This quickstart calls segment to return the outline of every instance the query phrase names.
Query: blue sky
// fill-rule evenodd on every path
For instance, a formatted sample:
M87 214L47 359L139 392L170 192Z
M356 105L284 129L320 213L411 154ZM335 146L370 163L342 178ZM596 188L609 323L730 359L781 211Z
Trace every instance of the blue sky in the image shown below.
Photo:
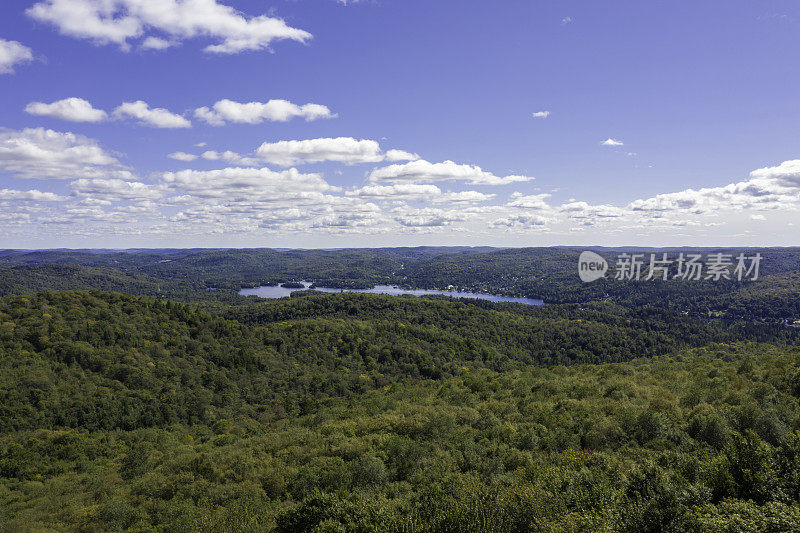
M0 247L255 246L514 245L587 244L610 245L799 245L795 221L800 199L800 68L800 5L796 1L734 2L420 1L242 0L5 0L0 13Z

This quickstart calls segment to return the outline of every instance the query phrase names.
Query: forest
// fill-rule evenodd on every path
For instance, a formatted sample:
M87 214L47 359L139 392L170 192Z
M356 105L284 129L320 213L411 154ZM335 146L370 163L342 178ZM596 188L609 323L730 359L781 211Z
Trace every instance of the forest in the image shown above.
M381 284L427 289L442 289L449 286L466 291L541 299L548 303L612 302L629 307L660 307L702 318L715 317L737 320L790 323L800 318L800 248L702 249L672 249L592 248L612 263L619 253L664 254L691 253L762 254L759 279L752 281L721 280L684 282L677 280L630 283L609 278L583 284L575 274L581 249L562 247L497 249L482 247L420 247L401 248L313 250L240 249L46 251L0 250L0 269L17 273L14 280L0 282L0 295L18 294L21 286L35 291L53 288L119 290L192 302L203 300L232 300L240 288L307 280L319 286L338 288L368 288ZM114 286L98 285L100 278L112 277Z
M800 328L791 326L799 317L800 250L765 249L763 278L754 282L689 285L678 282L580 284L575 269L575 249L417 249L337 250L0 251L0 531L528 532L769 532L800 531ZM297 291L280 300L238 296L238 288L254 284L292 284L299 280L358 287L387 282L422 288L452 284L459 287L544 298L549 304L538 306L447 298Z

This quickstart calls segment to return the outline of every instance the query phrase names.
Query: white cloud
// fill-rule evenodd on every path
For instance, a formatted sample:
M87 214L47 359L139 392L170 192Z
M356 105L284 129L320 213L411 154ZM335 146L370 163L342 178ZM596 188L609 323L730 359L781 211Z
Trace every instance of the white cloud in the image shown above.
M196 109L194 113L195 117L215 126L223 126L226 122L252 124L259 124L265 121L280 122L286 122L293 118L299 117L309 121L337 117L325 106L311 103L300 106L284 99L273 99L265 103L257 102L242 103L224 99L215 103L211 108L203 107Z
M155 187L139 182L135 182L118 179L80 179L70 183L69 186L76 195L89 197L113 202L118 201L129 201L152 200L160 198L163 194Z
M202 153L201 157L207 160L219 160L224 158L229 159L236 157L240 157L239 155L231 151L228 151L221 153L214 151L209 150Z
M528 195L515 191L504 206L489 206L487 210L478 213L483 219L487 219L490 215L502 215L491 221L491 226L498 228L519 229L519 230L542 229L550 222L556 220L553 216L555 212L547 201L551 195L547 193Z
M573 201L561 206L560 211L572 219L580 221L588 227L606 221L612 221L618 225L622 219L631 227L640 227L645 224L657 223L671 225L707 227L711 225L707 217L719 217L724 213L750 211L796 210L800 201L800 160L790 160L776 166L758 169L750 173L750 179L718 187L692 188L635 200L622 207L607 205L591 205L585 202ZM749 219L760 220L763 215L751 214Z
M282 166L288 166L301 163L312 163L326 161L332 161L350 164L382 161L384 157L378 143L373 140L359 140L349 137L340 137L336 138L323 138L303 140L280 141L273 143L264 143L255 151L256 156L269 163Z
M30 114L55 118L76 122L101 122L107 119L108 115L105 111L93 108L91 103L81 98L71 97L48 104L40 102L32 102L26 106L25 111ZM191 127L191 122L182 116L161 108L150 108L146 102L140 100L133 102L124 102L113 111L113 117L117 119L132 118L138 119L140 124L159 128L186 128Z
M64 133L42 128L30 128L19 131L9 130L0 130L0 169L23 178L52 179L69 179L79 177L95 177L106 174L130 174L123 170L118 160L103 150L95 140L72 133Z
M406 151L394 149L386 150L385 159L388 161L412 161L420 159L419 155L415 153L411 153Z
M39 202L49 202L66 200L68 198L49 192L43 192L36 190L29 190L25 191L4 189L0 189L0 200L32 201Z
M33 54L31 49L16 41L7 40L0 38L0 74L13 73L13 69L15 65L32 61L33 59Z
M499 177L489 172L483 171L480 167L463 164L458 164L452 161L445 161L441 163L433 163L423 160L418 160L403 164L395 164L373 170L369 176L369 181L374 182L388 181L393 182L405 182L416 183L442 181L462 181L482 185L502 185L515 182L529 181L534 178L524 176L514 175Z
M531 115L535 118L546 118L550 115L550 111L548 110L543 110L545 111L541 111L535 112Z
M351 244L368 235L439 234L479 241L483 239L514 239L535 233L567 236L571 233L621 240L641 237L649 239L692 236L700 239L725 233L708 231L714 227L726 227L732 236L744 231L767 236L784 231L800 205L800 159L753 171L748 179L725 186L683 190L634 200L626 205L595 205L572 198L562 205L551 205L550 194L514 192L503 204L488 202L496 196L476 191L445 191L437 184L404 179L370 183L345 191L326 182L319 173L302 174L295 169L276 171L265 168L227 168L205 171L186 170L164 173L151 185L121 175L119 165L85 165L87 175L68 184L71 197L37 191L0 190L0 220L19 234L37 232L56 236L160 235L203 236L220 245L257 236L352 235ZM453 178L453 173L436 175L438 180L459 179L466 182L486 178L467 165L457 165L471 170ZM206 160L230 162L243 157L234 152L207 152ZM6 140L0 140L0 169L8 171L9 159ZM50 156L37 158L30 168L45 169ZM74 171L65 162L59 162L62 174ZM84 139L72 144L90 144L95 141ZM226 235L213 241L211 235Z
M786 161L777 166L761 168L751 172L750 175L754 180L774 180L786 186L795 187L800 187L800 159Z
M310 227L313 229L323 229L334 230L340 232L352 231L357 229L358 231L373 230L376 225L380 223L380 217L376 216L376 210L372 210L369 206L358 207L338 206L339 209L315 218Z
M632 213L624 208L608 205L591 205L583 201L574 201L562 205L559 210L571 219L576 220L586 225L592 225L601 220L619 219L625 217L630 217Z
M546 200L552 195L546 193L535 195L524 195L518 192L515 192L510 196L510 200L506 206L524 209L541 210L545 210L550 208Z
M350 137L339 137L337 138L323 138L299 140L289 140L274 142L266 142L259 146L252 154L242 155L229 150L222 152L210 150L203 153L202 158L209 160L222 160L244 166L256 166L264 162L285 167L295 165L328 161L342 163L349 165L360 163L373 163L386 160L394 161L417 160L419 155L400 150L391 149L384 153L377 141L365 139L360 140Z
M257 198L266 199L283 196L287 193L296 192L320 192L338 189L331 186L318 174L303 174L294 169L290 169L278 172L265 168L247 168L233 167L208 171L186 170L165 173L160 180L169 188L177 192L197 197L252 200Z
M623 146L624 144L623 142L616 140L612 138L608 138L600 143L601 145L606 146L610 146L614 147L619 146Z
M144 37L165 40L148 34L153 32L169 36L171 41L200 37L216 40L217 44L207 45L204 50L211 53L236 53L248 50L267 49L272 41L286 39L302 42L308 41L312 36L308 32L288 26L283 20L264 15L251 17L242 14L232 7L220 4L215 0L43 0L25 11L31 18L56 26L62 34L77 38L89 39L97 44L115 43L125 50L130 49L130 41ZM149 40L149 45L152 49L154 40Z
M178 45L179 43L175 41L160 38L151 36L146 38L145 38L141 45L141 49L152 50L163 50Z
M721 210L736 209L780 209L795 206L800 199L800 182L794 168L798 161L788 161L779 166L761 169L751 172L751 179L726 186L684 190L672 193L660 194L653 197L633 201L627 207L632 210L650 214L687 212L696 214L713 213Z
M522 214L517 215L511 215L511 216L498 219L492 222L492 225L497 227L502 226L511 228L516 227L522 227L526 228L543 226L547 223L547 219L538 215Z
M377 200L412 199L431 199L442 195L442 191L437 186L430 184L424 184L404 183L406 184L386 185L369 185L347 192L348 195Z
M254 158L245 157L235 152L229 150L222 152L212 151L205 151L201 156L204 159L212 161L220 160L244 166L257 166L260 162Z
M496 196L495 194L487 194L476 191L463 191L459 192L446 192L439 198L433 198L432 201L438 203L442 202L458 204L461 203L473 203L484 202L490 200Z
M561 23L562 25L566 25L571 23L573 20L570 16L566 16L562 18Z
M168 154L167 158L168 157L179 161L188 162L196 160L199 157L196 155L180 151Z
M495 194L486 194L476 191L444 192L438 187L432 184L401 183L392 185L369 185L349 191L345 194L369 200L382 201L410 200L437 203L451 203L458 204L484 202L493 198Z
M93 108L91 103L83 99L74 97L59 100L49 104L38 102L29 103L25 108L26 112L33 115L50 117L73 122L101 122L107 119L108 115L105 111Z
M117 107L113 112L114 118L124 118L129 117L138 119L140 124L160 128L186 128L191 127L191 122L179 115L162 108L150 108L146 102L140 100L135 102L126 102Z
M422 209L407 210L402 214L395 217L395 220L403 226L414 228L436 227L447 226L458 221L463 221L466 217L461 213L455 211L430 208L424 208Z

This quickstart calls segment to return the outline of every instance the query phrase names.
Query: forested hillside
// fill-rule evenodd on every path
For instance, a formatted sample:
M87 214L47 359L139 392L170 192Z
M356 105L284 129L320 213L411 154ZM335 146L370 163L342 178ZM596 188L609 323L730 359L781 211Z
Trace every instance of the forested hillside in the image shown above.
M583 284L577 276L577 264L581 248L548 248L494 249L456 247L422 248L345 249L341 250L282 250L265 249L229 250L153 250L88 252L84 251L0 251L0 265L16 266L15 274L21 279L14 286L29 284L35 290L107 288L122 291L132 282L119 280L118 286L90 286L78 283L66 286L56 280L49 282L37 269L30 272L31 281L25 281L25 269L40 265L79 265L144 277L148 283L162 284L164 292L142 289L133 293L167 297L184 300L232 300L234 291L242 287L306 280L321 286L339 288L369 288L381 283L416 288L446 288L450 286L465 290L541 299L549 303L613 302L626 307L659 307L698 317L720 317L732 320L764 321L789 323L800 319L800 248L736 249L595 249L613 265L616 257L623 252L670 254L674 257L680 252L763 255L758 280L753 281L618 281L610 278ZM92 276L94 271L70 274L78 280ZM0 294L11 294L8 288L0 285ZM219 289L216 293L208 294L207 288Z
M226 319L195 306L112 293L90 292L54 292L0 300L0 400L0 430L68 427L92 429L127 429L209 421L211 417L245 416L262 421L300 414L330 397L351 395L398 381L423 378L440 379L484 367L500 371L536 364L625 361L638 356L662 355L711 342L744 340L753 336L744 330L668 316L636 317L602 308L566 311L563 316L550 308L534 313L528 308L512 306L515 311L488 309L458 301L353 294L309 296L231 308ZM765 340L792 340L782 332L763 329Z
M454 249L405 249L333 251L213 250L0 253L0 382L0 531L54 531L497 532L800 531L800 328L790 326L799 312L797 252L774 249L762 279L751 283L614 282L579 283L575 275L576 249L518 250ZM292 283L300 279L342 287L366 287L383 282L415 287L440 287L445 283L485 292L546 297L551 304L538 306L447 298L297 291L289 298L270 300L236 295L241 285Z
M61 291L0 299L0 530L19 531L406 531L794 531L800 523L800 355L793 328L703 321L661 310L634 311L608 304L536 307L434 298L302 293L293 298L212 308L108 292Z
M44 264L42 265L16 266L9 268L0 268L0 296L20 295L44 291L65 290L105 290L172 300L197 302L210 300L217 301L233 301L238 299L235 291L207 287L205 283L182 279L162 279L140 274L129 274L110 268L99 268L67 264Z

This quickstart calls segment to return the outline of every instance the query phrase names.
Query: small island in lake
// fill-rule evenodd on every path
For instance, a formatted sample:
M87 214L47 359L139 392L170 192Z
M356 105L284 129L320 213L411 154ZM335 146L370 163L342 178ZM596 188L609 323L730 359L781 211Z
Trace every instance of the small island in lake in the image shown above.
M295 289L304 289L305 287L306 286L302 283L298 282L287 282L280 285L282 288Z

